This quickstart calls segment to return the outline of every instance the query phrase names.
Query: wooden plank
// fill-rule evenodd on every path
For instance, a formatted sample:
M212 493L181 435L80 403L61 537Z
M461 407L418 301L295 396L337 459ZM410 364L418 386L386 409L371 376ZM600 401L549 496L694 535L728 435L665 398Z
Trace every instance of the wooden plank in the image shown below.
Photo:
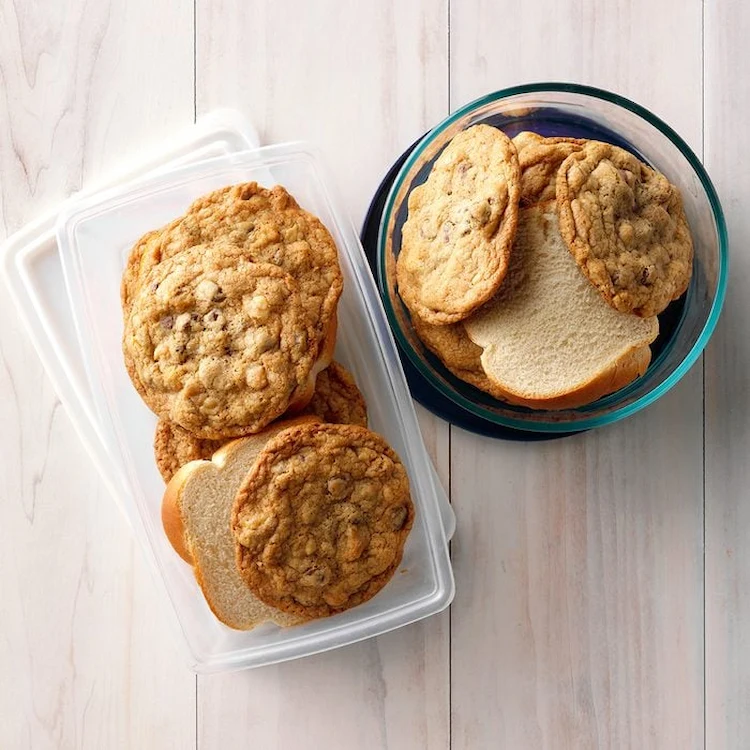
M494 442L453 429L451 481L459 528L452 548L458 593L452 609L452 747L587 748L703 748L702 495L702 376L698 367L660 403L619 425L571 438L540 444ZM694 146L701 144L701 4L696 0L655 3L644 0L618 4L486 3L476 0L451 5L451 105L456 106L489 91L529 80L575 80L608 88L635 99L667 118ZM666 39L672 40L668 56L660 55Z
M447 16L443 0L344 4L331 1L315 4L237 0L199 1L197 7L197 97L199 113L217 106L232 106L245 112L256 124L265 143L304 139L318 147L338 186L350 216L359 227L378 182L401 151L447 111ZM199 678L199 747L207 749L248 741L262 748L315 747L435 747L448 747L448 617L442 617L336 652L250 673ZM448 427L422 411L420 422L446 481L448 461Z
M705 4L705 162L721 198L726 215L731 245L731 279L723 315L705 358L706 388L706 537L705 541L706 641L706 748L746 749L750 735L750 554L746 548L750 530L750 506L748 502L750 435L748 373L750 353L747 331L750 308L746 290L750 280L750 257L747 251L750 233L747 203L750 198L750 176L737 156L735 145L743 142L750 110L750 81L740 72L748 69L747 39L750 34L750 10L745 3L729 1Z
M130 533L95 474L4 294L0 309L5 324L0 332L0 414L2 422L0 477L0 620L3 624L0 645L0 746L7 748L192 747L195 742L195 681L173 644L175 638ZM142 1L90 3L78 1L40 6L13 1L0 4L0 236L5 236L104 170L110 170L123 154L193 120L191 8L157 8Z

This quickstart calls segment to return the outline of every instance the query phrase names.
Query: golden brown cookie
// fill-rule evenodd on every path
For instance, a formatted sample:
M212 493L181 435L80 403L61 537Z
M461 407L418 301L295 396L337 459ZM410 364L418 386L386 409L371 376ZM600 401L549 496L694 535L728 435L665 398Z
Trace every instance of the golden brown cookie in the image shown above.
M165 482L169 482L176 472L183 466L192 461L210 459L216 451L230 440L225 438L219 439L208 439L200 438L175 424L161 418L157 424L154 441L154 450L157 466Z
M404 545L415 518L407 474L397 455L379 435L359 426L319 424L301 426L286 430L265 446L236 496L232 517L239 569L251 590L262 601L283 611L307 617L325 617L367 601L383 588L400 564Z
M520 172L515 147L502 131L486 125L476 125L456 135L437 159L425 183L413 189L408 199L408 217L402 229L402 243L397 262L397 279L399 292L408 309L430 324L441 325L456 322L468 316L495 293L506 272L516 226L520 187Z
M431 352L437 356L448 370L459 379L499 399L504 399L504 393L487 378L481 363L482 348L471 341L465 330L463 322L442 326L438 326L427 323L414 314L411 319L415 331L420 339Z
M227 251L223 242L189 248L154 266L133 302L125 329L123 347L129 375L145 402L158 416L178 424L199 437L213 439L257 432L288 409L295 393L307 385L315 359L310 346L311 335L295 281L275 265L251 262Z
M644 164L629 152L607 143L591 141L579 151L570 155L560 167L556 184L557 205L562 236L578 264L606 301L618 310L646 317L657 315L686 291L692 274L693 245L679 190L662 175Z
M161 229L147 234L136 243L127 262L121 289L123 308L126 315L137 291L152 268L160 262L189 247L222 239L237 248L236 254L249 260L277 265L297 282L304 312L313 329L316 347L321 345L334 315L343 284L336 246L329 232L317 218L300 207L292 196L281 185L267 190L254 182L227 187L210 193L196 200L183 215Z
M517 151L521 175L521 185L520 206L525 207L536 203L555 199L555 187L557 172L560 166L569 155L581 149L587 140L561 137L544 137L530 131L523 131L512 139Z
M364 400L351 375L343 366L333 361L317 378L312 400L302 413L316 416L328 422L367 425L367 412ZM155 435L154 446L156 462L164 481L169 482L178 469L190 461L209 458L230 439L203 439L174 424L162 419L158 422Z
M326 422L367 426L367 410L365 401L352 376L342 365L334 361L318 375L312 399L302 413L313 414Z

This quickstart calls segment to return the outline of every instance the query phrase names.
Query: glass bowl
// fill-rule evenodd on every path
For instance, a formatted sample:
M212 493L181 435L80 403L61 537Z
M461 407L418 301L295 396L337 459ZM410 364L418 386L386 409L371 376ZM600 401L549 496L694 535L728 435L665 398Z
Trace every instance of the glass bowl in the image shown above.
M573 84L543 83L514 87L489 94L459 109L427 134L408 157L397 176L386 201L378 236L378 282L388 319L400 348L432 387L468 412L501 426L533 432L568 432L588 429L612 423L645 408L673 387L696 361L715 328L724 299L727 279L728 249L726 226L718 196L703 166L684 140L669 126L646 109L622 97L603 90ZM436 158L456 133L481 122L500 128L511 137L527 129L545 136L570 136L603 140L625 148L661 172L680 189L693 238L695 254L693 273L688 292L660 315L660 335L652 346L653 358L646 373L624 388L583 407L564 410L534 410L506 404L454 377L419 340L412 326L409 313L397 294L395 272L410 191L425 181Z

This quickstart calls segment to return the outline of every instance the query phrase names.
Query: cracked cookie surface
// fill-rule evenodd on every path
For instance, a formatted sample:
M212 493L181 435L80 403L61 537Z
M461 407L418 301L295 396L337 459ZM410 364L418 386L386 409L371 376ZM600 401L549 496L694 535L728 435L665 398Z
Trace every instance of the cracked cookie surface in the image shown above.
M286 411L295 390L307 383L315 359L310 346L312 332L304 315L297 285L290 276L272 264L253 263L231 252L223 242L189 248L154 266L134 300L125 328L123 347L127 369L140 395L157 415L173 422L202 438L225 438L256 432Z
M412 190L408 200L408 217L402 229L402 245L397 261L397 277L399 293L407 307L428 323L443 325L463 319L491 297L499 286L506 272L517 220L519 196L520 172L515 147L502 131L486 125L476 125L457 134L438 157L426 181Z
M319 424L296 427L283 432L265 447L238 492L232 516L232 527L237 545L238 566L249 587L262 601L283 611L310 617L326 617L366 601L383 588L400 564L406 539L415 518L406 471L398 456L379 435L359 426Z
M317 345L322 345L334 315L343 284L336 246L330 233L318 218L301 208L293 197L281 185L268 189L252 182L222 188L199 198L191 204L185 214L160 229L148 233L137 242L128 259L121 287L122 304L126 315L139 288L150 271L159 263L192 246L222 240L234 246L236 255L251 261L274 264L290 275L298 284L302 308L314 332Z
M606 301L618 310L646 317L657 315L686 291L692 274L693 245L679 190L662 175L644 164L628 151L606 143L591 141L579 151L570 155L561 166L557 177L556 192L561 234L578 264Z

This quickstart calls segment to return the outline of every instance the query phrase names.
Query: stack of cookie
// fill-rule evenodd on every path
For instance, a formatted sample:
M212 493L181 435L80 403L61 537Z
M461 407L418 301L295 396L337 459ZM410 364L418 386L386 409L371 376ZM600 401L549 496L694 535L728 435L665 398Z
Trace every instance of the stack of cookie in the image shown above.
M693 245L679 190L664 177L627 151L607 143L571 138L547 138L525 131L510 139L500 129L478 124L456 135L437 159L426 181L411 191L397 263L398 290L420 339L455 376L505 402L537 409L575 408L618 390L645 372L651 360L651 344L659 333L658 315L687 290L692 271Z
M165 531L176 551L191 564L212 610L225 624L246 630L268 620L287 625L331 614L366 601L384 586L398 567L414 515L406 473L400 460L381 437L367 429L367 409L363 398L347 369L332 360L337 328L336 311L343 284L336 246L328 230L279 185L269 190L250 182L218 190L195 201L183 216L141 237L130 253L120 289L125 323L123 349L127 370L137 391L159 419L154 442L157 466L168 484L162 506Z

